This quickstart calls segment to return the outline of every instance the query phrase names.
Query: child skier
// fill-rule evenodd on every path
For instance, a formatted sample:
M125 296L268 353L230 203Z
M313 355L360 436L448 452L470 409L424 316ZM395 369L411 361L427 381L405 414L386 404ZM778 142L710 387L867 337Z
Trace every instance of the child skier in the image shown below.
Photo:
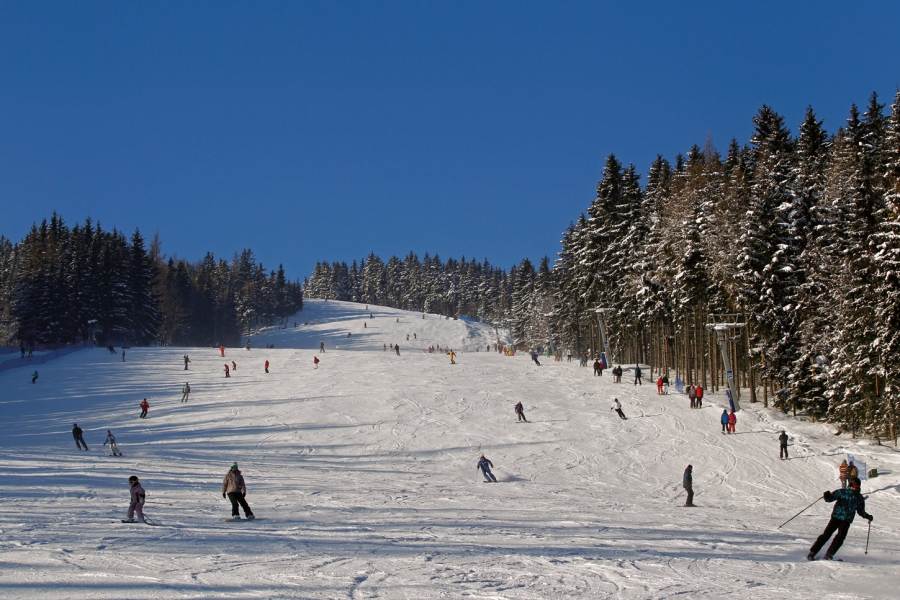
M144 489L140 483L137 476L131 476L129 479L131 501L128 510L126 519L122 522L136 522L134 517L137 513L137 522L145 522L143 511L143 506L145 503L146 494Z
M106 440L103 445L105 446L109 444L112 457L113 456L123 456L123 455L118 448L116 442L114 435L108 429Z
M728 430L729 421L727 409L723 409L723 412L720 418L720 421L722 425L722 433L726 435L726 432L731 433Z
M39 375L37 370L35 370L32 376L32 381L31 379L32 384L36 383L37 379L38 379Z
M265 369L265 373L268 374L269 372L269 361L267 360L266 359L264 367Z
M314 357L314 370L318 369L319 362L320 362L318 358L316 357Z
M482 454L479 460L477 465L476 470L480 469L484 476L486 482L497 482L496 477L492 474L491 469L493 466L490 460L488 459Z

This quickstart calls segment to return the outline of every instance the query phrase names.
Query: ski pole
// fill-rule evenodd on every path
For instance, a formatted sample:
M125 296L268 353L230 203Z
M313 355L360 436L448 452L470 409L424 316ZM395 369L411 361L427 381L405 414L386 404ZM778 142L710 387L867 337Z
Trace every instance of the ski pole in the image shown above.
M809 505L789 519L777 527L780 528L782 527L798 516L807 510L819 501L823 499L824 498L820 497L818 499Z
M871 521L869 521L867 535L865 550L864 554L867 554L867 550L869 541L869 537L871 529Z
M681 492L674 497L673 496L672 501L676 500L679 496L680 498L681 494L683 494L686 490L683 489Z

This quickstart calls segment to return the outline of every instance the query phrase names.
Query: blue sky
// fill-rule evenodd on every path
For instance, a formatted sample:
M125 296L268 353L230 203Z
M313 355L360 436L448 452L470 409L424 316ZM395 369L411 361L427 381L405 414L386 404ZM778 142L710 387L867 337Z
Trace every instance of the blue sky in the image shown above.
M845 122L851 102L864 106L873 90L889 105L900 82L900 51L896 48L899 3L775 2L342 2L0 2L0 234L18 242L32 224L58 210L71 225L89 216L109 228L160 234L164 252L197 261L207 250L224 257L249 246L268 269L283 263L291 279L308 276L317 260L349 262L374 252L385 259L413 252L482 259L505 268L526 257L556 256L562 231L591 203L606 155L612 153L644 174L658 152L671 159L710 136L722 151L732 137L746 143L755 113L765 102L783 115L793 130L810 104L832 132Z

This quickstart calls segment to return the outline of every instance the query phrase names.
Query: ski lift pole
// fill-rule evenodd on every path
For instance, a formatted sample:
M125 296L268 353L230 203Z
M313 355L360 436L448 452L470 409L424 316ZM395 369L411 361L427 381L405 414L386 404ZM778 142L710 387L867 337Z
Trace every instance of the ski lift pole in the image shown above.
M799 512L785 522L778 526L779 529L807 510L811 507L818 502L824 498L819 496L819 498Z

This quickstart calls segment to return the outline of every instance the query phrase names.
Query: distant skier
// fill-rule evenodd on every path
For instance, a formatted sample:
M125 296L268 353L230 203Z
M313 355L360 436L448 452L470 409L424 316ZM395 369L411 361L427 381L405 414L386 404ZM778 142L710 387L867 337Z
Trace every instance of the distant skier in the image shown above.
M32 384L36 383L37 380L39 376L39 374L37 370L36 369L32 375L32 379L31 382Z
M72 434L76 444L79 450L89 450L88 446L85 441L83 437L83 430L75 423L73 426Z
M112 345L108 345L107 348L108 352L112 354L116 354L116 351L115 351L113 346Z
M319 360L317 357L314 357L314 370L317 369L320 361Z
M617 398L614 401L613 408L612 406L611 410L615 410L620 417L620 418L624 420L627 419L622 410L621 404L619 402Z
M184 370L189 370L188 364L191 362L188 355L187 354L183 356L184 364Z
M236 362L232 361L232 370L236 372L237 368Z
M125 349L123 346L122 353L122 362L125 362L125 357L126 351L125 353Z
M324 341L320 341L320 347L319 345L320 352L324 353L325 351L325 346Z
M722 425L722 434L731 433L728 430L729 420L728 413L727 409L723 409L723 412L720 418L720 421Z
M141 411L140 416L140 418L146 418L148 413L149 405L146 398L144 398L142 402L140 404Z
M595 359L594 363L593 364L593 375L595 376L602 375L602 369L601 364L599 359Z
M696 404L696 408L701 409L702 407L702 403L704 392L703 387L698 385L695 389Z
M186 382L182 389L183 393L182 397L181 402L184 403L188 402L190 393L191 393L191 388L188 382Z
M397 356L401 355L400 354L399 345L395 344L394 345L394 349Z
M728 413L728 425L729 433L736 433L735 425L736 425L737 418L733 410Z
M694 494L692 488L692 465L689 464L684 472L683 479L683 487L687 493L687 497L684 506L687 507L691 507L695 506L693 503L693 498Z
M417 334L414 332L413 334L414 340L417 340Z
M845 539L851 524L857 514L871 523L873 516L865 512L865 499L860 492L861 480L857 477L849 477L849 489L843 488L832 492L826 491L823 496L826 502L836 502L830 519L824 531L816 540L810 549L807 558L812 561L816 559L816 555L832 535L837 532L824 557L825 560L832 560L835 553L839 550Z
M219 349L220 349L221 356L224 357L225 355L225 349L224 345L220 345Z
M778 438L780 446L780 460L788 459L788 436L783 428Z
M846 488L849 477L849 472L850 468L845 458L842 462L839 468L839 478L842 484L842 488Z
M634 385L642 385L642 372L639 366L640 365L636 365L634 371L634 376L635 378Z
M658 395L662 395L663 393L663 380L661 376L660 376L657 381L657 391Z
M143 508L146 498L146 493L137 476L129 476L130 494L131 499L126 518L123 522L136 522L134 517L137 513L137 522L145 523L145 518L143 514Z
M528 422L527 418L525 418L523 405L520 400L515 406L515 412L518 417L517 422L522 422L520 421Z
M225 377L228 378L230 377L230 368L228 364L224 364L224 369Z
M662 380L663 390L663 394L666 395L669 393L669 380L667 375L663 375Z
M249 351L251 350L251 341L252 340L248 339L246 345L246 350ZM296 328L296 323L295 326Z
M694 386L690 386L688 390L688 394L690 401L690 409L696 409L696 389Z
M455 361L455 354L451 349L448 354L450 359L450 363L452 364L456 364Z
M491 469L493 465L489 459L488 459L482 454L479 460L477 465L476 470L480 469L485 477L486 482L497 482L496 477L492 474Z
M531 357L534 363L538 366L540 366L540 362L539 362L537 353L536 352L532 352L531 355Z
M409 341L409 334L407 334L406 339L406 341Z
M251 509L245 499L246 493L246 487L245 482L237 463L235 461L226 475L223 481L222 494L223 498L227 498L231 501L232 507L232 518L236 519L240 519L239 506L244 510L246 518L251 520L255 518Z
M108 429L106 441L103 444L105 447L108 443L109 445L112 456L123 456L123 455L117 446L115 436Z
M268 374L269 372L269 362L270 361L266 360L264 365L265 373Z

